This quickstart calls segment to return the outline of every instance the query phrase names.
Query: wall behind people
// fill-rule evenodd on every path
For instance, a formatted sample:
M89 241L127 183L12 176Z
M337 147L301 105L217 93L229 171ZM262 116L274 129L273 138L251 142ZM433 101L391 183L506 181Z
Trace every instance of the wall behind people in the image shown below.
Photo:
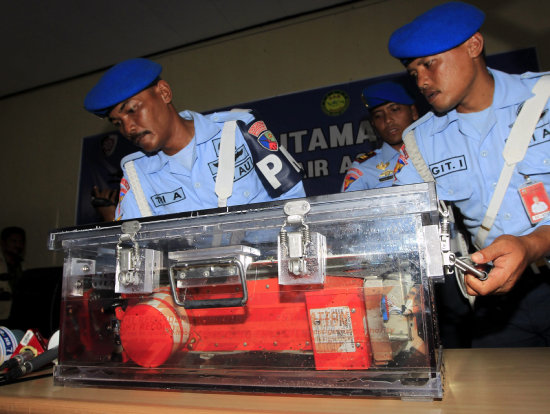
M176 108L203 111L283 94L404 71L403 67L387 53L387 41L393 30L415 17L421 11L443 2L434 0L395 0L379 1L365 0L327 11L265 26L151 57L163 65L163 74L175 91ZM59 265L62 257L46 250L49 229L74 225L82 137L113 130L106 122L90 116L82 109L84 96L100 77L101 72L66 81L0 100L0 118L3 135L3 149L0 153L0 174L2 178L4 199L0 207L0 227L16 224L27 230L28 268ZM470 2L485 10L487 17L484 30L488 55L529 47L537 47L541 70L550 70L550 46L547 41L550 25L547 18L550 4L533 0L512 0L506 1L479 0ZM120 60L132 57L121 51ZM263 116L269 121L269 112Z

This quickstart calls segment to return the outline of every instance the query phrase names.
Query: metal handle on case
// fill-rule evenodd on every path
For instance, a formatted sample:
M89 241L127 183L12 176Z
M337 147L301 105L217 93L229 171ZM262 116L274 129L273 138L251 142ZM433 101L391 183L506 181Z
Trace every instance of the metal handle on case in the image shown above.
M238 259L231 259L214 261L208 260L199 260L186 262L187 265L191 264L196 265L200 264L205 265L218 265L222 264L229 265L235 265L237 268L242 288L242 297L234 298L209 299L197 300L187 300L181 301L178 297L175 277L174 272L174 266L170 266L169 275L170 286L174 302L178 305L188 309L214 308L223 307L238 307L243 306L247 303L248 297L246 282L246 276L243 264Z
M488 272L478 269L461 259L460 259L451 253L451 262L457 267L463 271L471 274L477 278L482 281L486 280L488 277Z

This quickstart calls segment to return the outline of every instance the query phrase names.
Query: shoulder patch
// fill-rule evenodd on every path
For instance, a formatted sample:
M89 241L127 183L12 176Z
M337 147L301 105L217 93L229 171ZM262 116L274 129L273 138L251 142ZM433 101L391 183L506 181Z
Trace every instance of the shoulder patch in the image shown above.
M258 120L248 127L248 133L253 136L257 138L257 142L264 148L270 151L278 151L278 144L277 140L272 132L266 126L265 122Z
M126 178L122 178L120 184L120 190L119 199L122 199L130 189L130 185Z
M408 164L408 163L404 157L401 154L397 161L393 171L394 177L403 167L403 166Z
M247 125L242 121L238 121L237 124L253 159L255 171L263 186L271 198L276 198L288 191L296 184L301 181L303 171L300 167L284 147L280 147L274 134L266 127L264 122L255 119ZM259 137L253 134L259 134Z
M400 153L400 158L404 158L402 159L407 160L409 157L408 152L407 152L405 144L403 144L400 149L399 151ZM406 165L406 162L405 163Z
M267 130L267 128L264 122L262 121L256 121L249 127L248 132L252 135L258 138L261 134Z
M397 161L393 171L394 178L397 173L403 168L403 166L408 164L408 161L407 161L409 157L405 147L405 144L403 144L400 150L400 155Z
M345 177L344 182L343 191L346 191L352 183L361 177L364 174L358 169L354 168L350 168L347 173Z
M122 218L122 201L130 189L130 185L126 178L122 178L120 182L120 187L119 198L117 206L115 210L115 221L120 221Z
M258 137L258 141L262 146L270 151L277 151L278 149L278 144L277 140L273 134L270 130L266 130L266 131L262 133L260 137Z

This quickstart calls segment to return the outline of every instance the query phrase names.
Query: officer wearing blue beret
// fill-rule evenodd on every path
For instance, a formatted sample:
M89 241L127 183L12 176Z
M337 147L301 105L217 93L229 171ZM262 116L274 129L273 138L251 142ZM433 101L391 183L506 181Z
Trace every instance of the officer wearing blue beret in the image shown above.
M362 93L362 97L368 112L369 119L376 134L382 141L382 146L378 149L365 154L361 154L357 157L348 170L343 183L342 191L353 191L392 186L393 180L393 171L399 155L399 150L402 145L402 134L405 128L419 118L413 99L401 84L391 81L386 81L367 86Z
M394 32L389 40L389 53L402 62L434 110L410 126L404 133L405 150L399 160L403 167L396 175L397 184L407 184L435 178L439 198L454 202L464 217L464 222L478 251L470 256L477 265L492 263L493 267L485 281L466 275L467 292L471 295L501 294L476 300L476 330L473 346L550 346L550 274L547 258L550 254L550 215L547 207L539 213L534 211L535 198L547 200L550 189L550 106L548 102L548 75L543 73L507 74L485 66L484 39L479 31L486 15L477 8L464 2L448 2L433 8ZM521 128L530 116L531 128ZM410 155L420 153L422 162Z
M157 63L147 59L136 58L122 62L108 70L86 96L84 106L86 110L110 121L124 136L143 150L124 157L121 162L124 174L120 187L119 203L116 210L116 220L252 203L305 196L300 169L285 148L279 146L276 139L264 122L249 112L240 110L203 115L190 111L177 112L172 103L172 91L170 85L159 76L163 68Z

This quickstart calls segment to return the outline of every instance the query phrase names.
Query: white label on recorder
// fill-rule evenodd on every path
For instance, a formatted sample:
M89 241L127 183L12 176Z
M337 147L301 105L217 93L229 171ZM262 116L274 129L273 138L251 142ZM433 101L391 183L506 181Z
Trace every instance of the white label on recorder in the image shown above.
M315 345L315 351L319 353L332 353L355 352L356 350L351 320L351 315L349 307L343 306L339 307L330 307L326 308L310 309L310 321L311 319L313 337Z

